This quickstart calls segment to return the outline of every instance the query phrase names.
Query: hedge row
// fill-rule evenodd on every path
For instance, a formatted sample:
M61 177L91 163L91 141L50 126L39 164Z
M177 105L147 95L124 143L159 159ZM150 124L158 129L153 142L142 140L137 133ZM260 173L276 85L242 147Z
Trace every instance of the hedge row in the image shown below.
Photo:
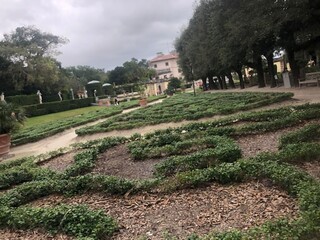
M293 95L289 93L222 93L206 94L202 93L195 97L190 94L181 94L167 99L160 104L155 105L126 114L120 115L96 125L79 129L75 131L79 135L93 134L99 132L105 132L115 130L131 129L148 125L152 125L169 122L177 122L185 120L194 120L206 117L211 117L220 114L230 114L239 111L247 110L290 99Z
M54 121L49 123L39 124L33 127L22 129L18 132L13 134L11 143L15 145L20 145L26 143L34 142L47 137L51 136L55 134L63 131L67 129L88 123L97 120L101 118L105 118L119 114L123 111L121 107L110 107L108 108L101 108L101 110L93 111L77 116L70 117L59 120Z
M39 103L39 99L37 95L35 94L33 95L23 95L9 96L5 98L6 101L10 103L12 103L16 105L21 106L33 105Z
M301 124L307 121L320 119L320 104L306 104L301 106L289 107L284 107L279 109L273 110L261 111L252 113L240 114L230 117L228 117L213 121L190 123L178 128L170 128L163 130L158 130L152 133L145 135L145 138L151 138L155 136L167 133L182 135L192 135L200 131L204 135L215 135L236 136L240 136L252 134L258 134L262 132L270 132Z
M69 110L79 108L90 106L94 102L94 98L88 98L84 99L68 100L53 102L49 102L41 104L37 104L25 106L24 107L26 114L29 117L44 115L52 113L55 113Z

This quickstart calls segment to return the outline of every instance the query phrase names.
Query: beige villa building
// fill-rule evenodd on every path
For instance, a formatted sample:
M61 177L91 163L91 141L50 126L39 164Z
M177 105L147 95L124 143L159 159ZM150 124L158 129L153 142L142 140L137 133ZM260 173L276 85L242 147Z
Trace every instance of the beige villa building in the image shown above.
M174 52L172 52L168 54L158 53L157 56L149 61L149 67L155 69L157 73L159 79L170 79L171 77L175 77L181 79L183 76L181 70L180 70L177 62L178 58L178 54Z
M170 78L175 77L182 80L183 76L181 70L180 70L177 62L178 58L178 54L176 52L172 52L168 54L158 53L156 57L155 57L149 61L149 67L155 69L157 73L157 77L149 82L147 85L147 92L150 96L155 95L161 94L167 89L169 80Z

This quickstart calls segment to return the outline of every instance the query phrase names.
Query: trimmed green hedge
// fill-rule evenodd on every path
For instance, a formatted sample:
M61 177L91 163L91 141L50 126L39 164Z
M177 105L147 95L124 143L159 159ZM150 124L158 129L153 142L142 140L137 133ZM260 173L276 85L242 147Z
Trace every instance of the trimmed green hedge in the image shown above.
M41 104L37 104L25 106L24 107L26 114L29 117L44 115L52 113L60 112L69 110L79 108L90 106L94 102L94 98L85 98L87 99L66 100L63 101L49 102Z
M320 124L310 124L299 130L294 132L291 132L285 135L280 138L280 148L284 147L286 145L290 144L307 142L314 141L319 141L320 139Z
M20 106L24 106L37 104L39 103L39 99L37 95L35 94L33 95L23 95L9 96L4 99L7 101L7 102L15 104Z
M290 99L294 95L291 93L208 93L203 93L194 97L192 94L181 94L169 98L165 100L160 104L151 106L129 113L117 116L94 126L86 127L76 130L78 136L100 132L105 132L115 130L119 130L130 129L144 126L170 122L177 122L185 120L196 120L201 118L210 117L220 114L228 114L251 109Z
M52 208L38 208L22 207L16 208L0 207L0 225L3 226L15 229L35 229L40 227L52 233L62 232L77 237L83 237L95 239L104 239L108 236L111 236L118 228L116 222L110 217L106 215L101 211L96 211L90 210L87 206L83 205L73 206L60 205Z

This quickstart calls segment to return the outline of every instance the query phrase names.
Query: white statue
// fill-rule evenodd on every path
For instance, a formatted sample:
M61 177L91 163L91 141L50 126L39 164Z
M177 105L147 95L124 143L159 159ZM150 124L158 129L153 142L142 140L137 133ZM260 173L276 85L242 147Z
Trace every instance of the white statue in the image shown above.
M59 91L58 94L60 101L64 100L62 98L62 96L61 91Z
M71 92L72 100L74 100L74 93L72 88L71 87L70 92Z
M85 88L84 93L84 98L88 98L87 90Z
M5 97L3 92L2 91L0 98L1 102L5 102Z
M39 98L39 104L42 104L42 95L39 89L37 92L37 94Z

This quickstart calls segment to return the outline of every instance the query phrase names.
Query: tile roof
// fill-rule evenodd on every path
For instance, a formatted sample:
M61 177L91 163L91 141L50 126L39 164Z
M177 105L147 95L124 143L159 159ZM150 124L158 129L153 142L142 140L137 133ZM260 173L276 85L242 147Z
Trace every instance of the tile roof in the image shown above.
M176 59L178 58L178 54L174 53L169 54L164 55L158 55L158 56L150 60L149 62L156 62L172 59Z

